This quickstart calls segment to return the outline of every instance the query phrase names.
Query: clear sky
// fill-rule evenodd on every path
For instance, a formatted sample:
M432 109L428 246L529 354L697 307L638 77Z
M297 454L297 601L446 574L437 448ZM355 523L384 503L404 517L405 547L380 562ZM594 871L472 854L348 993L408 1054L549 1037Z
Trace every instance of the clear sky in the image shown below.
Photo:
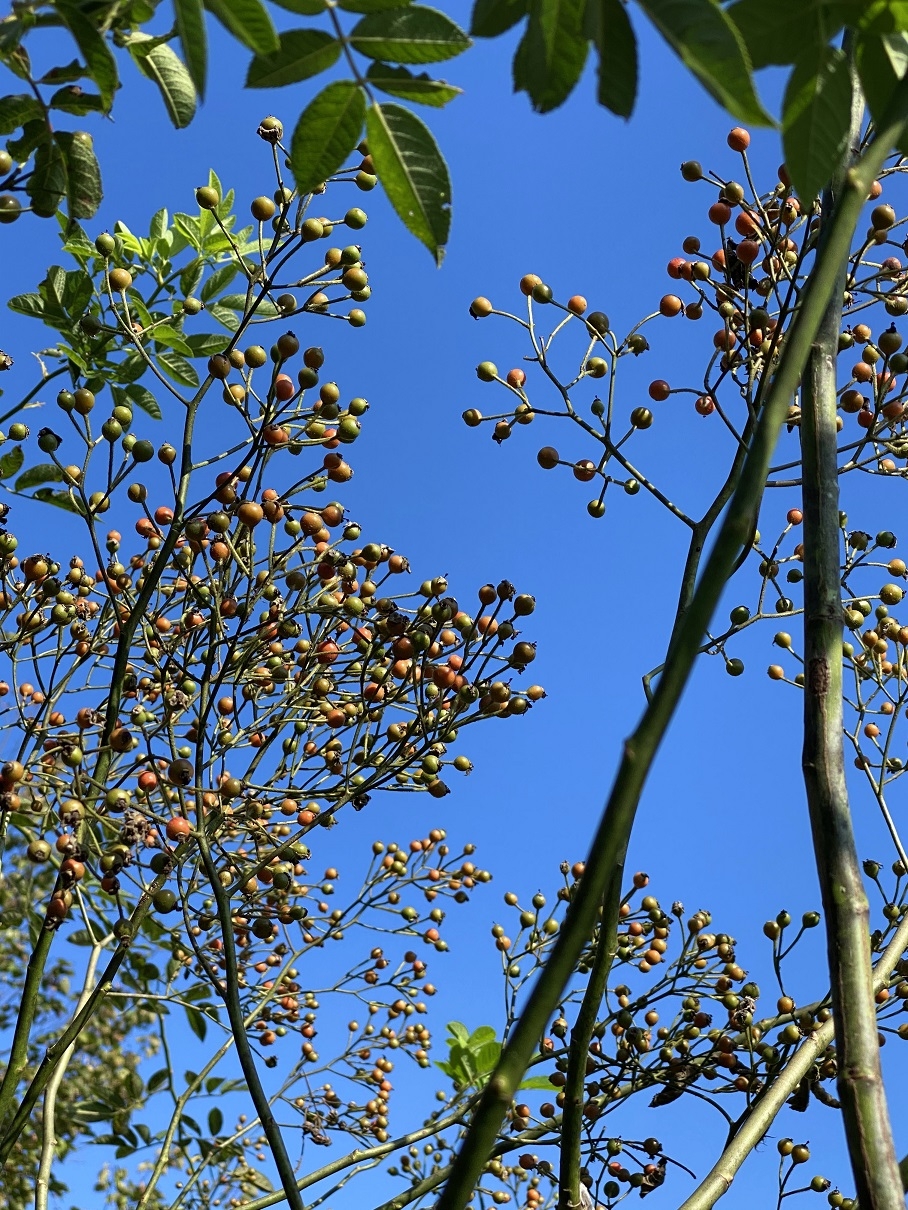
M323 344L343 392L366 395L373 405L350 459L357 474L342 498L371 535L408 555L418 579L444 572L464 603L481 583L506 577L538 599L525 633L540 644L533 674L550 695L525 718L473 729L465 749L476 769L446 800L388 795L342 829L351 847L376 835L404 840L440 823L456 841L474 840L496 880L445 925L451 952L435 962L437 1039L445 1020L499 1024L502 1002L489 926L505 914L501 894L512 888L523 897L558 886L558 862L583 858L624 738L642 708L641 674L662 661L683 553L683 532L646 497L611 492L604 520L587 517L588 489L565 472L546 474L535 465L536 449L552 442L570 457L596 456L563 427L539 420L500 447L459 418L467 406L493 411L493 388L476 381L475 365L487 357L506 369L526 351L503 321L473 322L466 309L477 293L505 308L517 307L519 276L535 271L563 298L581 292L623 332L653 309L670 286L664 267L688 233L715 239L705 215L714 193L682 182L677 166L688 157L731 177L741 172L724 139L731 123L633 12L643 52L638 111L628 125L595 106L591 72L561 111L539 118L510 87L510 42L480 44L440 73L466 90L446 111L424 113L450 162L454 187L453 234L442 270L401 228L379 190L355 198L371 215L361 239L374 292L363 331L313 320L303 339ZM785 906L796 916L819 905L799 767L799 694L768 681L764 668L776 659L771 622L734 647L748 665L743 678L728 677L720 659L702 659L644 796L628 869L647 869L656 896L713 911L714 926L739 938L739 958L768 989L769 947L759 926ZM108 191L101 213L87 225L92 236L120 219L141 234L156 208L189 209L210 165L245 200L272 189L254 128L270 112L290 125L321 81L258 95L240 88L247 56L215 32L208 99L189 131L173 132L152 86L128 68L113 122L92 125ZM685 395L653 406L657 422L634 446L651 477L679 497L697 501L721 472L728 449L715 422L698 417ZM651 351L623 374L619 412L647 402L646 386L653 377L681 382L711 353L712 325L677 319L648 326ZM686 1098L661 1110L615 1115L615 1132L635 1139L652 1133L701 1177L722 1143L715 1113ZM5 291L32 289L57 254L54 224L23 221L2 231ZM850 1188L836 1115L816 1105L806 1121L785 1110L774 1133L811 1138L815 1155L807 1173L823 1172ZM772 1194L776 1153L772 1144L752 1159L723 1203L731 1210L761 1204ZM23 385L29 350L44 338L35 325L8 315L1 335ZM781 154L776 133L755 131L752 161L760 188L772 188ZM868 796L856 797L863 854L889 857ZM48 513L16 507L20 548L47 545ZM802 999L823 993L823 945L815 935L805 947ZM795 498L782 491L768 498L765 532L780 529ZM849 506L856 525L874 531L882 525L865 489ZM693 1186L679 1175L649 1205L677 1203ZM757 577L752 573L723 606L753 602ZM908 1150L908 1119L896 1100L894 1111L902 1151ZM421 1086L427 1111L436 1078L424 1072ZM447 9L466 24L469 6L458 2ZM351 1189L332 1205L363 1205ZM61 542L71 523L54 512ZM886 1059L905 1076L890 1041ZM900 512L890 491L887 524ZM283 25L306 23L274 9Z

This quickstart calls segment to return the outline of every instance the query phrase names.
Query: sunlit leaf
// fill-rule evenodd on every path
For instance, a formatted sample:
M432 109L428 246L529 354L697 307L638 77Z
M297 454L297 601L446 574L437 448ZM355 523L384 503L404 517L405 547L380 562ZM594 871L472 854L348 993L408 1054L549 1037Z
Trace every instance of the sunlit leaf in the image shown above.
M475 0L472 12L470 30L471 35L475 37L495 37L506 32L527 15L529 0Z
M810 199L820 192L838 166L849 137L852 97L852 81L850 64L844 52L829 46L809 46L795 65L786 88L782 112L783 147L786 165L801 198Z
M55 0L54 8L72 35L99 90L105 111L110 109L118 83L118 75L116 63L113 53L97 26L85 13L83 7L73 0Z
M349 33L350 44L361 53L371 58L406 64L420 64L447 60L464 52L470 45L470 37L442 12L428 7L414 5L373 13L362 18Z
M771 125L772 121L760 102L753 83L751 66L744 42L736 26L713 0L638 0L640 6L682 61L700 81L710 94L734 116L758 125Z
M272 53L254 57L249 66L246 79L246 88L263 88L278 87L295 83L327 70L336 62L341 53L341 42L325 31L314 29L295 29L281 32L279 48Z
M451 189L448 168L429 129L412 112L397 105L374 103L366 116L368 142L378 175L394 208L406 227L426 245L440 265L449 233L451 213Z
M263 55L276 51L278 46L278 36L267 10L260 0L204 0L205 6L233 36L254 53ZM322 11L325 5L321 5L314 11Z
M586 60L589 44L583 25L585 0L530 0L528 25L514 59L514 90L527 92L535 111L543 113L555 109L567 99L580 77Z
M192 81L199 96L204 98L207 73L207 33L202 0L173 0L177 29L184 60Z
M462 90L445 82L433 79L425 72L417 76L402 66L393 66L379 61L371 64L367 72L367 81L382 91L405 100L437 107L443 106L461 94Z
M197 94L187 68L173 50L165 44L157 44L147 47L146 43L156 41L143 34L132 34L127 44L128 49L139 70L157 85L172 123L178 128L183 128L191 122L197 108Z
M53 137L61 150L65 161L67 209L70 216L75 219L92 217L97 211L103 196L103 191L99 164L94 151L92 135L84 131L57 131Z
M618 116L629 118L633 111L637 95L638 63L636 37L624 4L619 0L587 0L585 23L586 30L598 52L599 59L597 96L600 103Z
M301 193L307 193L334 173L341 166L360 140L365 112L365 103L361 89L355 82L343 80L330 84L316 96L301 114L293 133L290 150L291 166L297 186Z

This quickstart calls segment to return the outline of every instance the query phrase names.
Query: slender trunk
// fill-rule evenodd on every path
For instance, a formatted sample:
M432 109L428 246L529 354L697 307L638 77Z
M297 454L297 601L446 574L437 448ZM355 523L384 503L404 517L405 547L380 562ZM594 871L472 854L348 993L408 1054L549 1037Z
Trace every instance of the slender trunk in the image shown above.
M603 903L602 918L598 929L595 954L586 989L571 1035L564 1094L559 1181L560 1192L559 1210L571 1210L581 1205L579 1192L585 1095L586 1067L590 1045L615 953L619 903L621 891L620 880L623 867L618 867Z
M804 735L802 763L818 873L826 919L827 946L838 1061L838 1084L858 1199L864 1210L903 1210L904 1199L882 1079L869 938L869 907L856 847L844 769L839 497L838 487L836 363L846 269L844 262L811 353L803 383L801 424L804 533ZM824 213L833 208L834 186L824 195Z

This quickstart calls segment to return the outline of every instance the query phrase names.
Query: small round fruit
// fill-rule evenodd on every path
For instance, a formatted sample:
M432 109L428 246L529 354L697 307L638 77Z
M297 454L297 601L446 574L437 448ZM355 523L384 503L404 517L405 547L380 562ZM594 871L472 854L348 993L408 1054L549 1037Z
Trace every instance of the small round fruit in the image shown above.
M594 311L587 316L586 321L588 327L598 334L604 336L610 329L610 324L608 316L604 313L600 311Z
M697 160L690 160L682 163L680 171L684 180L690 182L695 182L700 180L703 175L702 165Z
M881 204L873 209L871 216L871 225L875 231L886 230L894 225L896 218L896 214L892 206L885 204Z
M483 361L477 367L476 372L477 376L481 381L488 382L496 380L498 376L498 370L496 365L490 361Z
M751 137L748 131L742 127L735 127L729 133L727 137L727 144L732 150L740 153L746 151L750 144Z
M567 308L571 313L579 316L584 314L587 308L587 301L585 297L580 295L575 295L568 299Z
M670 395L670 386L668 382L664 380L655 380L649 384L648 392L652 400L659 402L664 401Z
M532 293L532 297L534 301L540 304L546 304L552 302L553 293L550 287L542 282L538 282L534 287Z
M643 407L637 407L632 410L630 417L631 424L638 429L644 430L650 428L653 422L653 414L650 409Z
M129 271L123 268L116 268L110 271L109 278L111 287L118 292L123 292L131 287L133 282L133 278Z
M559 455L557 449L551 446L547 446L540 449L537 454L537 461L540 467L547 470L552 469L559 464Z
M273 217L276 211L276 206L273 200L269 197L263 195L258 197L253 200L250 206L250 210L253 218L260 222L268 221Z
M678 315L683 308L682 300L678 296L669 294L662 297L659 304L659 310L662 315L668 317L673 317Z
M162 888L154 893L152 900L155 908L162 913L168 913L174 910L177 905L177 897L174 891L168 888Z
M265 141L273 145L279 142L283 136L283 126L280 120L273 115L269 115L262 120L257 129L257 134Z
M0 224L9 224L15 222L20 216L22 209L21 203L13 194L5 193L0 196Z
M346 225L352 229L357 230L362 229L367 223L367 216L364 211L357 207L348 210L345 215L344 221Z
M196 200L201 209L214 210L220 203L220 196L217 190L210 186L196 188L195 194Z
M490 300L483 296L478 296L471 302L469 310L471 315L477 319L485 318L491 314L494 308Z
M744 671L745 666L742 660L738 658L732 658L727 661L726 666L726 670L729 675L737 677L741 675Z

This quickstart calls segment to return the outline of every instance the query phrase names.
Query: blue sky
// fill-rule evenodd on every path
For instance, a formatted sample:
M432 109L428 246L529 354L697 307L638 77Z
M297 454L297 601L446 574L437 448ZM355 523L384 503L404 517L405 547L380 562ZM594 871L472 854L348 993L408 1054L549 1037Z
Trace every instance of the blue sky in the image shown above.
M459 419L467 406L492 411L494 387L476 381L475 365L487 357L506 369L525 352L516 333L500 319L475 323L468 314L470 298L482 293L507 310L519 304L518 278L535 271L563 298L581 292L623 333L672 289L664 267L687 233L713 239L705 213L714 193L682 182L677 166L688 157L731 177L741 172L724 139L731 123L639 19L643 77L637 113L627 125L596 106L591 72L565 107L543 119L510 90L510 41L480 44L440 73L466 90L446 111L426 115L450 163L455 194L452 237L442 270L401 228L379 190L355 198L371 215L362 240L374 292L363 331L315 321L305 338L323 345L343 392L367 395L373 405L351 458L357 474L342 498L370 534L407 554L419 579L443 572L463 602L485 581L507 577L538 600L526 634L540 644L533 674L550 696L525 718L474 729L466 749L476 768L442 804L424 797L395 797L350 824L349 845L380 835L403 839L441 823L456 841L473 840L496 879L467 910L451 914L445 930L452 951L437 962L436 1038L449 1018L475 1025L501 1021L501 999L489 926L504 915L503 891L555 890L560 859L582 859L622 744L642 706L640 675L661 661L670 625L685 536L644 494L632 498L613 492L603 521L586 516L587 489L566 472L545 474L535 465L536 448L552 442L571 457L596 456L559 426L539 420L500 447ZM777 658L770 624L744 637L733 652L748 662L745 677L727 677L720 658L701 660L644 796L628 869L645 868L661 901L712 909L715 926L738 937L740 958L768 989L768 947L759 925L785 906L795 915L819 905L799 767L799 695L766 679L765 666ZM113 122L92 127L107 186L102 211L87 227L93 235L120 219L141 234L157 207L192 208L192 191L212 168L246 201L273 188L254 130L261 117L274 112L290 125L319 82L258 94L241 89L246 58L228 39L214 33L208 99L189 131L173 132L151 84L128 70ZM633 445L651 477L685 499L700 500L729 453L717 424L694 415L687 395L654 406L656 425ZM711 350L711 324L665 319L646 328L652 351L622 373L619 411L647 402L646 386L653 377L683 382ZM709 1111L685 1100L662 1110L616 1117L616 1130L634 1138L653 1133L701 1176L721 1143ZM22 222L3 231L5 287L9 294L33 288L57 254L53 223ZM835 1115L819 1106L803 1124L786 1111L776 1133L811 1137L817 1159L808 1166L850 1185ZM771 1195L776 1150L769 1146L752 1161L723 1203L733 1209ZM30 343L44 339L27 321L7 316L1 332L23 385ZM754 131L753 174L764 189L773 186L781 154L776 133ZM867 795L856 798L863 855L889 854ZM805 946L802 998L812 999L824 987L822 944L817 934ZM20 545L46 544L47 513L17 510ZM856 525L876 530L877 494L862 488L848 506ZM780 528L795 498L781 491L768 499L764 533ZM651 1202L677 1200L690 1189L681 1176ZM724 606L754 601L755 575ZM896 1104L897 1133L908 1151L908 1121ZM460 2L447 10L467 23L468 7ZM891 526L896 501L890 490L885 505ZM429 1105L431 1076L420 1085Z

